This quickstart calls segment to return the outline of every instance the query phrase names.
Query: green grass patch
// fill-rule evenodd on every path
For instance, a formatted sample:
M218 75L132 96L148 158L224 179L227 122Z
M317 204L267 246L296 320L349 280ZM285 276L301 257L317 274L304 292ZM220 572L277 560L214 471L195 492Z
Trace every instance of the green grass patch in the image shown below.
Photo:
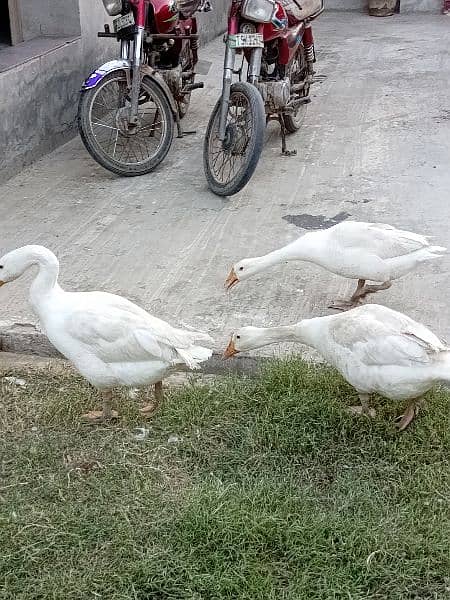
M122 418L115 426L86 426L79 421L80 414L98 405L96 393L81 378L47 372L18 374L28 380L26 388L3 384L0 408L0 600L79 600L101 598L107 600L310 600L350 599L425 600L450 598L450 431L449 394L441 390L428 395L426 406L410 429L398 435L392 421L403 407L375 398L376 419L349 416L344 408L357 402L356 394L332 369L308 365L294 358L269 364L254 378L237 377L219 378L211 385L189 385L168 394L161 409L148 424L141 421L137 403L120 392L116 402ZM135 426L144 425L151 430L144 440L135 439Z

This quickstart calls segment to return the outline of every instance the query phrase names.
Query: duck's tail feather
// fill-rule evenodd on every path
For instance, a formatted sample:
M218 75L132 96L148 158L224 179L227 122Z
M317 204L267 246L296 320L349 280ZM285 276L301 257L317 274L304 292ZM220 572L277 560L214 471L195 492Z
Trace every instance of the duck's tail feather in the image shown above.
M442 254L447 252L447 248L446 247L438 246L431 246L428 248L429 252L430 252L438 254Z
M191 369L196 369L200 368L200 363L201 363L209 359L212 355L212 350L201 346L195 346L193 345L186 349L176 349L178 354L185 364Z
M450 349L447 345L447 348L441 352L438 359L435 364L435 368L434 377L436 381L442 384L445 388L450 388Z
M431 246L417 251L417 258L419 262L423 262L429 260L442 257L446 252L447 248L439 246Z

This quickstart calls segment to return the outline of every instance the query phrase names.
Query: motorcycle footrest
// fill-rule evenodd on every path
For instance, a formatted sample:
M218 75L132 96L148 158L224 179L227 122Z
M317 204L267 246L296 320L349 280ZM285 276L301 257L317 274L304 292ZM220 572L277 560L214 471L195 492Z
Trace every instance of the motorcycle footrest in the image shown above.
M204 87L204 82L196 82L198 83L189 84L185 86L182 90L182 94L188 93L196 89L200 89Z

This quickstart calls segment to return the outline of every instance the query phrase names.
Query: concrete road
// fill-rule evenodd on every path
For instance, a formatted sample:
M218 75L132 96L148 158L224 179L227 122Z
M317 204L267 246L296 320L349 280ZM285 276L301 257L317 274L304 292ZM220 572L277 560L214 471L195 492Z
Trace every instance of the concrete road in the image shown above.
M349 218L384 222L434 236L438 244L450 247L450 31L448 18L428 15L378 19L355 13L328 13L316 23L317 69L325 81L315 86L303 129L289 140L299 153L293 158L281 157L279 131L274 123L269 128L264 153L251 183L238 195L226 200L216 197L206 187L202 164L202 141L210 113L219 92L223 46L220 39L202 49L202 58L213 60L205 91L195 92L186 125L197 130L197 134L174 142L172 150L157 172L140 178L121 179L100 168L89 156L78 139L73 140L1 187L0 253L31 242L50 247L61 259L61 286L73 290L99 289L123 294L169 322L210 331L222 349L230 331L240 324L274 325L328 313L328 300L348 294L353 285L316 267L300 263L274 269L225 293L222 282L234 260L264 253L293 240L308 228L324 227L335 219ZM421 320L442 336L450 339L450 261L449 257L425 266L375 297L377 301ZM35 322L26 300L31 274L24 280L1 288L2 322ZM260 354L280 352L276 347L267 347Z

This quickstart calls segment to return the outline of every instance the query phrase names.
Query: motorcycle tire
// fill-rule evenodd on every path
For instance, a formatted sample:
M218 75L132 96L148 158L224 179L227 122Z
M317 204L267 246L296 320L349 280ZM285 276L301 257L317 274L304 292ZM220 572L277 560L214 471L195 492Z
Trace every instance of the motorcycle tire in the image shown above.
M300 105L295 114L289 113L284 113L284 122L287 133L294 133L299 130L303 123L306 115L307 103ZM292 72L292 68L290 64L287 70L291 70L290 77L291 84L294 85L306 77L306 65L303 46L297 52L293 60L293 62L297 65L298 70ZM309 99L309 93L304 97L304 101Z
M115 82L126 87L126 74L122 71L114 71L103 78L99 84L94 88L82 91L78 109L78 126L81 138L90 155L102 166L115 174L128 177L144 175L154 170L166 156L172 144L174 135L174 118L169 101L161 87L149 77L144 77L141 86L141 95L143 100L151 98L161 115L162 130L160 139L154 153L142 160L134 153L137 160L133 162L120 161L115 159L115 146L113 156L107 153L98 140L93 130L91 119L93 106L102 89ZM116 124L119 108L114 106L111 111L112 115L116 114L116 118L111 121L115 128L109 125L103 125L104 127L117 130L116 137L116 145L120 131L122 138L131 137L122 133ZM143 139L154 137L146 134ZM127 91L127 99L130 93ZM144 154L141 146L140 151Z
M304 121L306 109L307 105L305 105L300 107L301 115L297 114L293 115L289 113L284 113L284 120L285 126L287 133L294 133L299 130L302 125Z
M229 109L237 106L238 97L244 98L247 105L243 118L250 123L250 132L247 136L244 144L240 149L244 152L239 151L239 138L229 144L234 147L226 148L226 143L218 141L218 131L221 100L217 102L211 115L206 132L203 155L204 169L209 188L218 196L232 196L241 190L248 183L256 168L263 148L266 123L264 103L258 90L248 82L237 82L231 85ZM243 156L242 164L234 176L224 180L219 180L217 171L215 167L217 160L212 155L212 146L215 141L217 146L224 156ZM234 126L234 133L240 127L228 120L230 111L227 118L227 135L232 136L231 130Z
M194 58L191 46L190 45L186 45L181 52L180 57L180 61L182 68L182 72L187 72L194 71L195 67L194 62ZM182 100L178 100L177 102L180 120L186 116L190 105L191 96L191 92L184 94ZM195 80L195 74L194 73L187 79L183 80L184 85L194 84Z

